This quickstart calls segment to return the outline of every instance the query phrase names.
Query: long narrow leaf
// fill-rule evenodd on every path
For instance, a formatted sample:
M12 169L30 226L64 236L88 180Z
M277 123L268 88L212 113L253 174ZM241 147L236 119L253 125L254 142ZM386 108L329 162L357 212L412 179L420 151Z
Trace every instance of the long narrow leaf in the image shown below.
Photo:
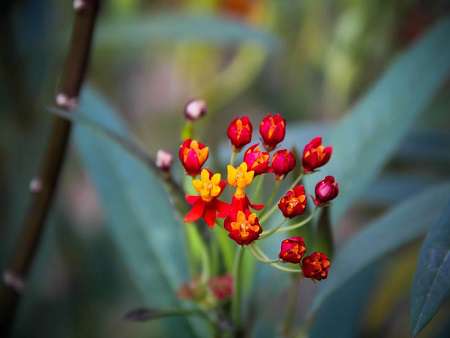
M446 300L450 293L450 202L447 207L441 214L441 216L431 228L427 235L422 247L411 295L411 328L413 336L416 336L433 317L436 313L442 303Z
M313 303L312 311L316 311L323 302L351 278L360 272L366 267L411 241L424 234L429 226L443 210L450 196L450 182L430 189L423 193L404 202L379 219L369 224L366 228L349 240L337 254L332 263L328 279L321 283L321 287Z

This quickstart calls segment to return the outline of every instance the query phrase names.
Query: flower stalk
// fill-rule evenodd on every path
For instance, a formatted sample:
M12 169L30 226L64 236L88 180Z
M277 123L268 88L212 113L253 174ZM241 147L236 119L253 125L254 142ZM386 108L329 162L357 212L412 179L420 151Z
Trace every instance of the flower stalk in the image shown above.
M42 158L41 169L30 185L31 195L31 203L23 221L22 231L9 265L3 273L3 284L0 290L0 337L8 337L12 327L23 287L37 251L54 195L56 191L60 175L63 166L72 126L71 121L54 115L52 129L47 148ZM82 5L74 7L75 17L69 50L65 63L59 93L56 98L56 102L59 107L67 111L71 111L76 107L81 88L86 74L90 53L92 40L100 2L99 0L81 1Z
M237 250L235 255L235 259L233 268L234 288L234 292L232 300L232 318L235 328L236 333L241 331L241 304L242 282L241 280L244 251L244 246L239 246Z

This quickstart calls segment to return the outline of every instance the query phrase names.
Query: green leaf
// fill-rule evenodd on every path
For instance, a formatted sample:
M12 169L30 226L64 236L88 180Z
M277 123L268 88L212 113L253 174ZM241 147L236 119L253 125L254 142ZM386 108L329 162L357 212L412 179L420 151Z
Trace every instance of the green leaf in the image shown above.
M96 33L96 39L97 43L96 47L117 46L121 48L140 47L148 45L148 43L155 40L159 40L163 42L170 40L178 42L183 41L201 41L210 43L223 44L249 42L253 42L262 46L269 50L276 48L279 44L277 38L269 33L261 31L244 23L216 16L185 15L181 14L161 14L137 18L133 18L133 21L127 21L103 22Z
M386 255L394 251L403 245L419 237L424 233L431 222L441 213L450 197L450 182L430 189L417 196L410 198L377 220L370 224L347 242L337 254L332 263L328 279L322 282L312 306L312 311L316 311L323 302L337 290L344 285L354 276L359 273L366 267Z
M196 309L165 309L165 310L149 308L138 308L125 313L124 319L131 321L142 322L146 321L155 320L168 317L186 316L193 315L202 315L200 310Z
M339 197L333 204L332 219L336 221L345 211L368 187L398 147L401 141L414 123L421 112L427 109L437 92L449 77L450 73L450 45L447 40L450 33L450 19L446 18L437 23L428 33L413 46L398 57L381 78L326 138L325 143L334 145L334 152L329 164L317 174L311 175L305 180L310 188L314 182L326 175L334 175L340 183L341 192ZM299 145L303 144L295 139L291 140ZM295 128L289 132L295 133Z
M437 222L433 224L428 233L421 250L416 273L415 274L411 297L411 325L412 335L416 336L434 316L442 304L450 294L450 202L442 213Z
M142 293L144 301L154 307L179 307L176 291L189 277L186 268L183 225L176 220L174 211L160 182L149 168L116 142L90 127L77 125L74 132L75 143L85 167L94 183L107 217L106 229L110 232L113 240L130 271L130 278ZM92 88L84 89L80 107L93 121L108 128L125 137L130 136L123 122L109 105ZM168 329L171 333L182 332L187 336L194 336L190 320L180 319Z
M373 264L364 269L356 275L352 276L352 278L336 292L331 296L327 298L325 302L314 317L314 321L310 328L308 337L313 338L324 338L328 337L339 338L351 338L360 336L361 324L370 295L370 291L377 282L377 276L380 269L379 266Z
M323 252L328 255L328 257L332 258L334 254L334 244L333 231L330 218L330 208L326 206L322 211L317 222L317 226L315 235L316 235L314 243L314 250L317 251Z

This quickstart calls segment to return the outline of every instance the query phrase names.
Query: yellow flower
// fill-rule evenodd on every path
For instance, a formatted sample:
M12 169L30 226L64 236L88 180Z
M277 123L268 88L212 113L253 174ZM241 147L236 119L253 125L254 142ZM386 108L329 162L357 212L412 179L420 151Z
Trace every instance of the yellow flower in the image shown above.
M244 161L236 169L231 165L227 165L228 182L231 186L236 187L235 197L240 198L245 197L245 188L251 184L253 180L254 175L254 171L247 171L247 165Z
M214 198L218 196L221 192L220 182L221 180L221 173L216 173L210 177L210 173L204 168L201 172L200 179L194 179L192 182L194 188L200 195L202 199L206 202L210 202Z

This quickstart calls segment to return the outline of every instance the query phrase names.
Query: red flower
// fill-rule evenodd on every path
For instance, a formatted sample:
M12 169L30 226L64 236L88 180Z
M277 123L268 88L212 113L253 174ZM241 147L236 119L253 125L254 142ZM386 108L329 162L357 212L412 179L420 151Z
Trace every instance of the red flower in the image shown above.
M281 242L281 246L279 256L279 258L286 262L298 264L301 260L303 256L306 251L305 243L302 237L291 237L286 239Z
M302 264L303 275L307 278L318 280L326 279L328 275L328 272L331 265L330 261L327 256L323 253L319 252L314 252L308 256L303 259Z
M232 120L228 127L227 131L227 135L230 141L236 150L240 150L244 146L251 142L252 136L252 132L253 128L251 123L247 115L242 117L238 117Z
M339 192L339 188L338 184L333 176L326 176L323 180L317 183L315 189L315 195L314 202L317 206L321 206L332 200L337 196Z
M244 155L244 162L247 164L248 170L253 171L255 176L261 174L266 173L269 167L269 160L270 156L268 152L261 151L258 144L255 144L248 148Z
M239 197L233 196L232 199L231 204L228 205L227 214L227 216L233 217L237 216L236 215L239 211L243 211L245 213L251 212L250 208L258 211L264 208L264 204L253 204L245 194L243 197Z
M262 138L265 146L267 150L271 150L279 143L284 139L286 131L286 121L282 118L280 114L267 114L263 119L260 124L259 131Z
M305 190L303 185L298 185L287 192L281 199L278 204L279 208L285 217L292 218L302 214L305 210L307 203L307 199L305 194Z
M179 158L182 164L188 175L195 176L199 174L205 161L207 160L209 153L208 147L201 143L195 140L187 139L179 146Z
M324 147L322 144L322 137L316 137L310 141L304 148L302 161L303 167L305 173L311 172L320 167L326 164L329 160L331 156L332 152L332 147L330 146Z
M243 211L239 211L235 217L226 217L224 224L225 229L229 232L229 237L240 245L247 245L259 238L259 236L262 231L259 221L257 217L254 213L247 213L247 216Z
M197 180L193 180L193 186L200 195L199 196L195 195L186 196L187 201L193 208L185 215L184 222L194 222L202 217L209 227L213 227L215 225L216 217L225 217L229 209L228 204L219 200L217 200L227 183L223 180L221 180L221 174L213 174L206 169L203 169L201 173L201 179Z
M271 169L277 177L277 179L281 179L292 170L295 168L296 162L295 157L293 153L285 149L281 150L278 150L273 156L272 160Z
M214 295L217 300L223 301L229 299L232 295L234 291L233 278L231 274L226 274L226 275L214 277L208 281L208 285L210 289Z

